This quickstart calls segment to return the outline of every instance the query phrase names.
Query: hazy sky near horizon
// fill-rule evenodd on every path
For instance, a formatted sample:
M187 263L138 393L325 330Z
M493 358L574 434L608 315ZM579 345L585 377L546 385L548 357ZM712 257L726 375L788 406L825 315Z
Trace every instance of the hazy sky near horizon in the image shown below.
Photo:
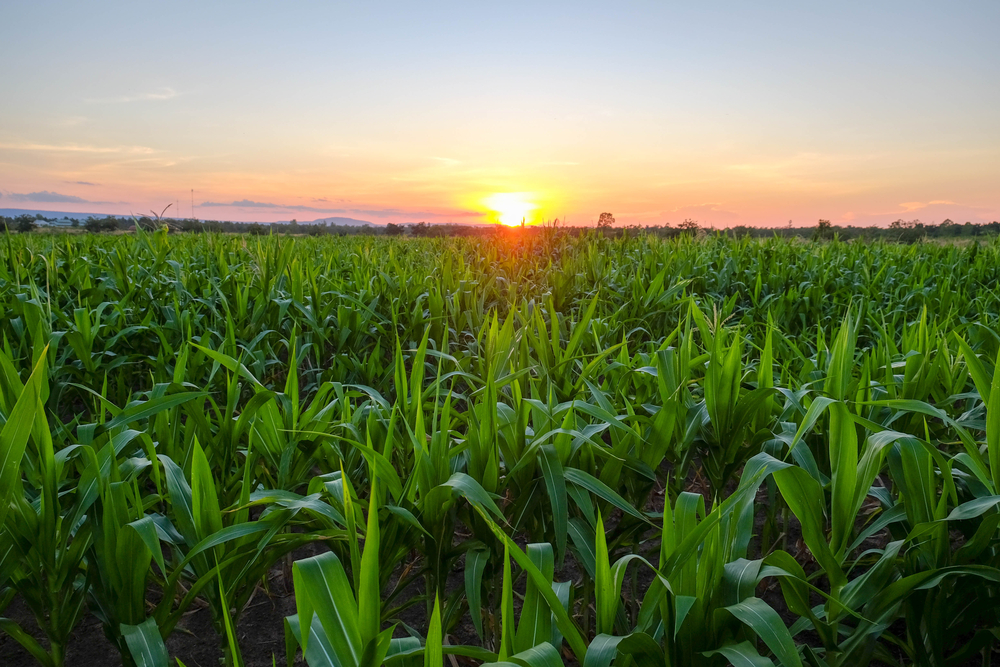
M570 224L591 224L602 211L612 211L620 223L664 224L692 218L707 226L809 224L826 217L836 224L884 224L896 219L979 221L1000 219L1000 1L717 2L431 2L170 2L10 2L0 12L0 207L137 214L178 202L181 216L191 215L191 188L198 218L268 221L343 216L379 221L485 222L496 218L489 202L524 200L529 220L567 218Z

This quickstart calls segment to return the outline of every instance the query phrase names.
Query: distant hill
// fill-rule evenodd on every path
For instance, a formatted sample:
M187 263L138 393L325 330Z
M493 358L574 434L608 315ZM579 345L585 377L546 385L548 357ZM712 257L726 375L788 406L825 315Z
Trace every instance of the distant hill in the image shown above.
M369 221L350 218L348 217L327 217L309 221L298 221L298 224L310 224L348 226L383 226L382 223L373 223Z
M87 217L92 216L96 218L103 218L108 214L67 212L62 212L30 209L16 209L0 208L0 216L12 217L16 217L20 215L27 214L34 216L41 215L46 218L74 218L82 220L86 220Z

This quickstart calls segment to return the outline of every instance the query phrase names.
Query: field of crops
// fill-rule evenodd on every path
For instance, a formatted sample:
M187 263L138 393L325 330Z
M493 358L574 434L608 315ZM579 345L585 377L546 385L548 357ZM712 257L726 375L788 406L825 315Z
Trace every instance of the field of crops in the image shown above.
M577 237L548 232L477 239L293 238L144 234L4 237L0 250L0 663L75 666L73 643L104 642L103 665L268 665L296 661L309 667L458 666L499 663L523 667L919 665L936 667L991 664L1000 635L1000 241L960 245ZM254 604L294 592L291 615L270 620L284 646L264 656L243 623ZM208 663L171 649L195 612L208 615L217 653Z

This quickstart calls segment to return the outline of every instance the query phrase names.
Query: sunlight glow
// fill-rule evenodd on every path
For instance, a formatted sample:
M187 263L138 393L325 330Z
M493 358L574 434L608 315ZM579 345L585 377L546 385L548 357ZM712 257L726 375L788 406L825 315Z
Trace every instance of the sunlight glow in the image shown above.
M518 192L510 193L496 193L486 198L483 203L489 210L494 212L500 223L509 226L521 225L522 220L528 222L527 218L531 212L538 208L536 204L529 201L530 193Z

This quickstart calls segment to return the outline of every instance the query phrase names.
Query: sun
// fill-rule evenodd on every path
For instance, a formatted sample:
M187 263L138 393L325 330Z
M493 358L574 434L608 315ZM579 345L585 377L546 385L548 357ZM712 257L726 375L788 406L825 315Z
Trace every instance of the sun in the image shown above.
M509 226L519 225L528 217L529 213L538 208L536 204L529 201L530 193L517 192L509 193L496 193L486 198L483 202L486 207L495 213L500 223Z

